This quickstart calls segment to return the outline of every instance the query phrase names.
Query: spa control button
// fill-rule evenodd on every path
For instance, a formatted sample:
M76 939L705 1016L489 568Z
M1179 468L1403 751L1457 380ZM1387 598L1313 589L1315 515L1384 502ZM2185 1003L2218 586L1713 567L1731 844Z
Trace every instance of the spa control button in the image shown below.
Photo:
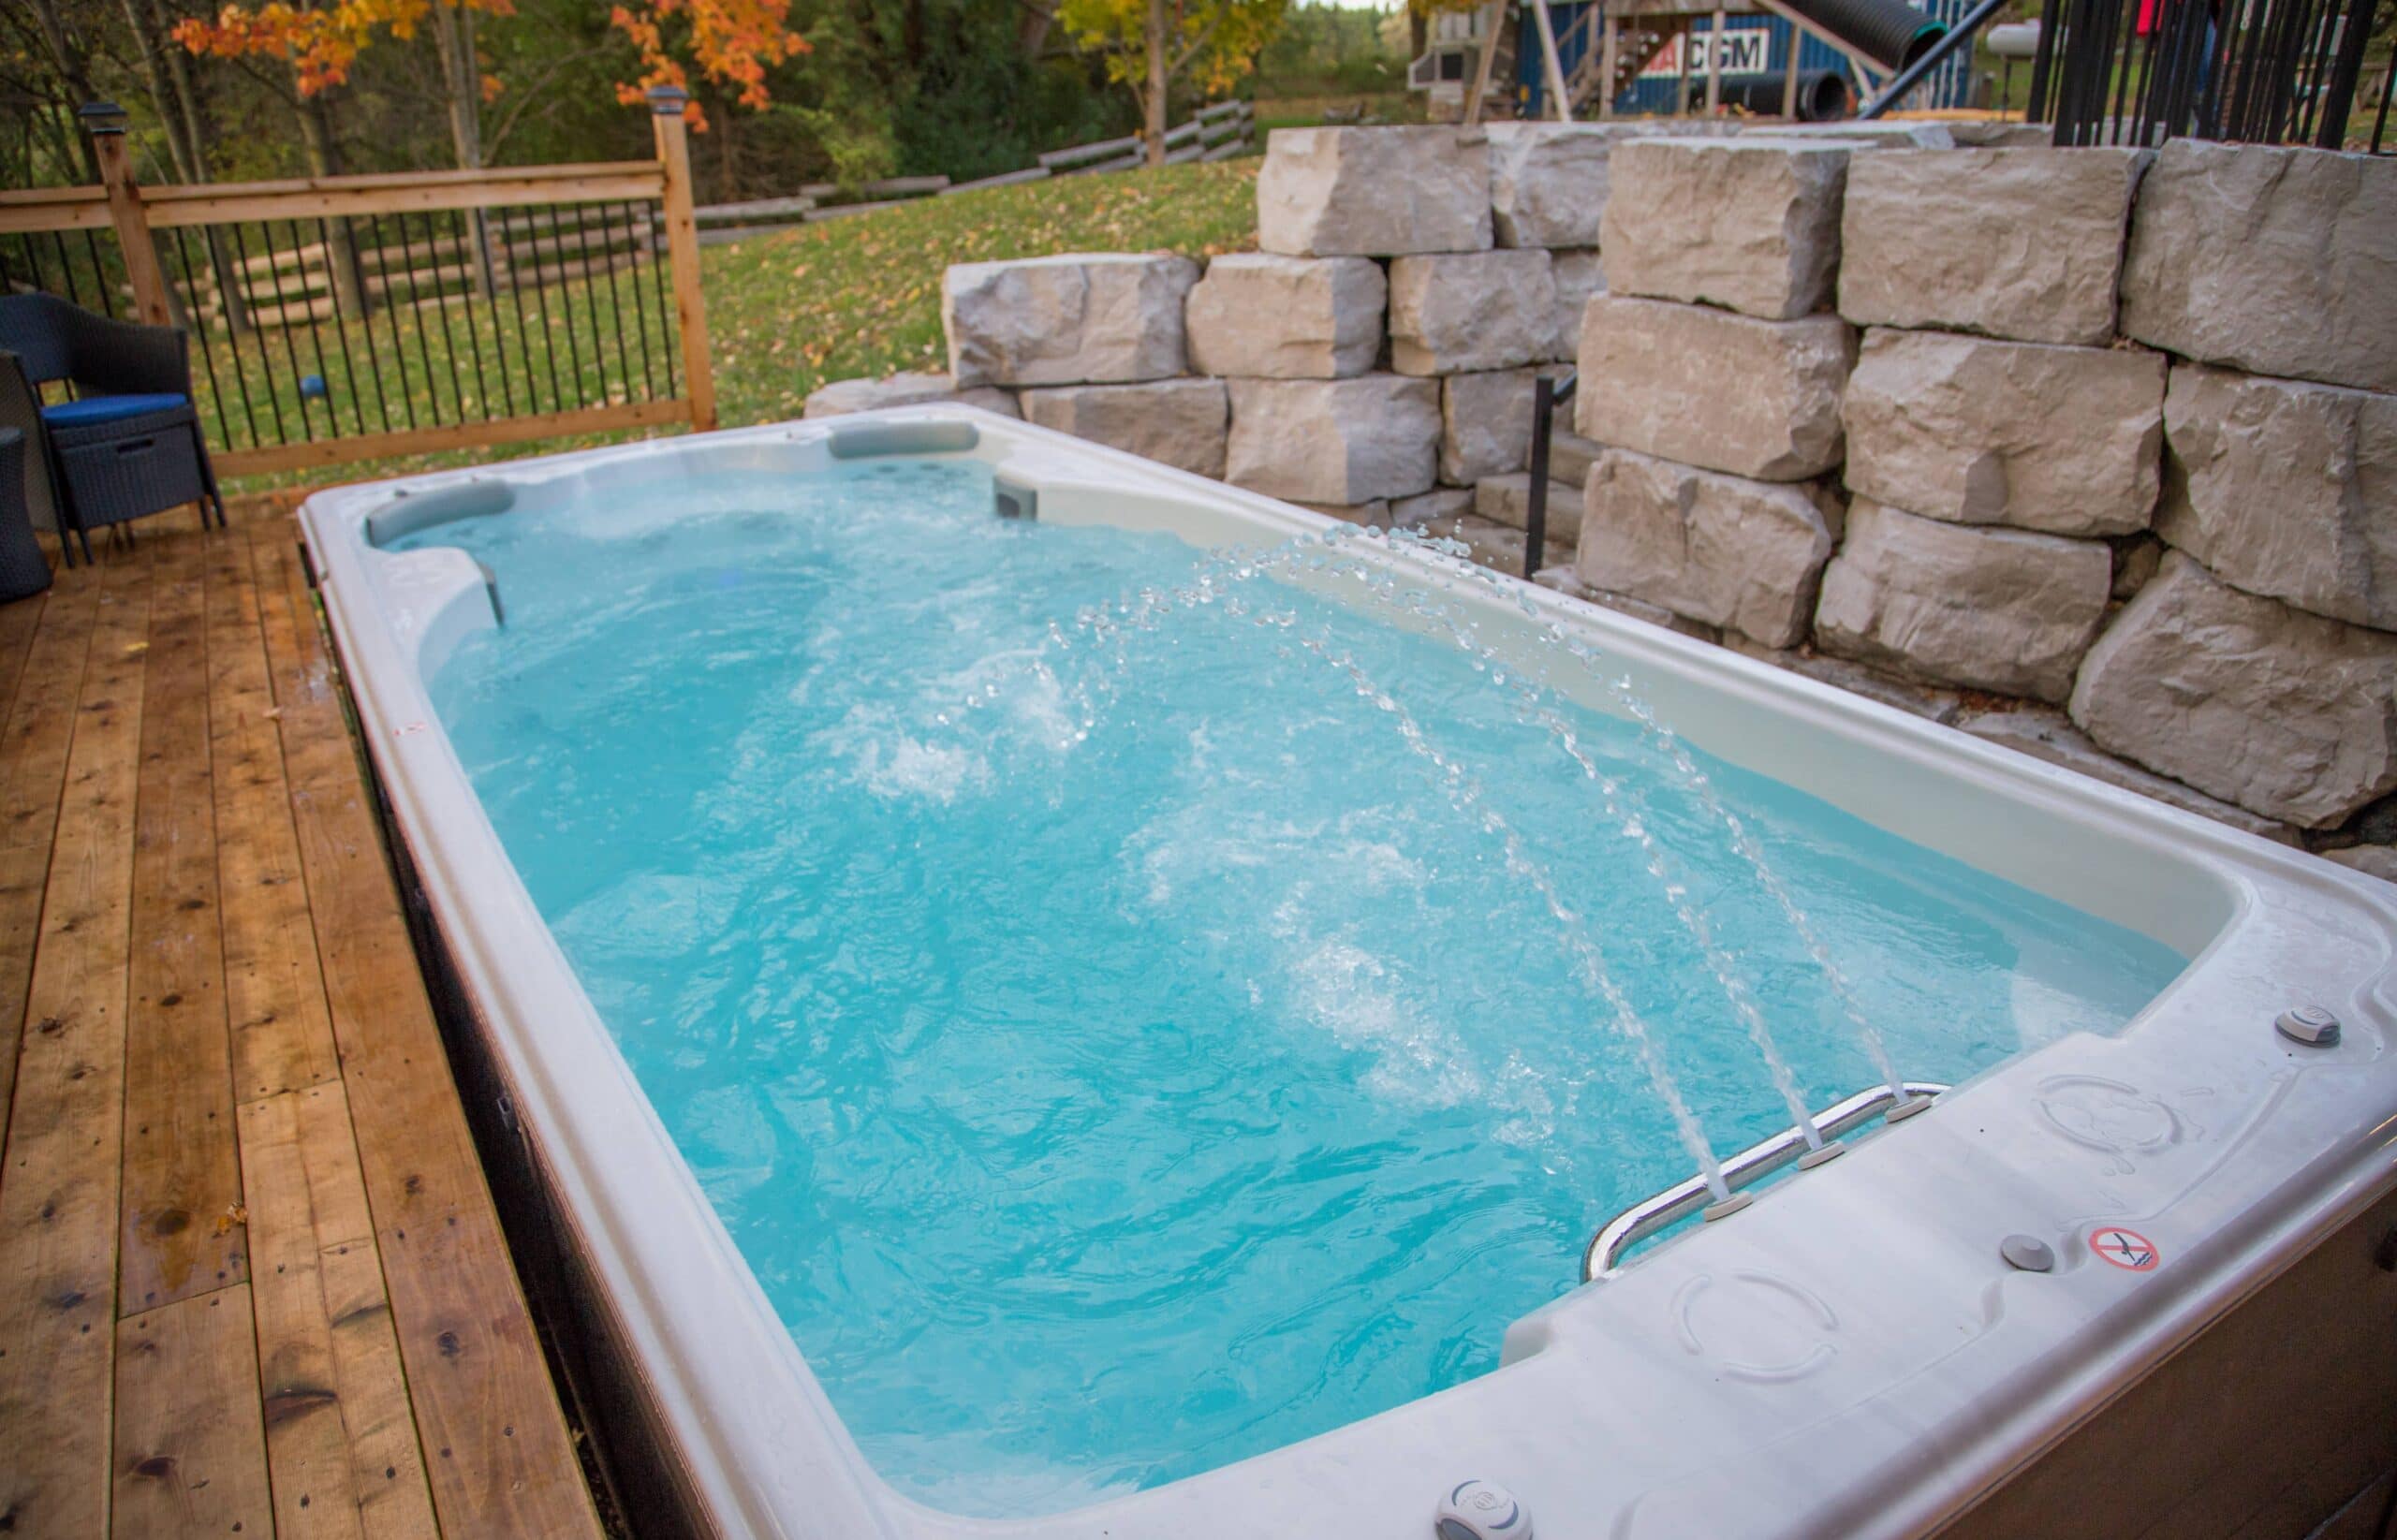
M1529 1514L1508 1490L1491 1482L1469 1478L1451 1489L1440 1503L1434 1520L1438 1540L1532 1540L1533 1527Z
M2291 1008L2282 1013L2275 1021L2275 1028L2281 1035L2298 1043L2314 1047L2334 1047L2340 1039L2340 1022L2334 1014L2319 1006L2304 1005Z

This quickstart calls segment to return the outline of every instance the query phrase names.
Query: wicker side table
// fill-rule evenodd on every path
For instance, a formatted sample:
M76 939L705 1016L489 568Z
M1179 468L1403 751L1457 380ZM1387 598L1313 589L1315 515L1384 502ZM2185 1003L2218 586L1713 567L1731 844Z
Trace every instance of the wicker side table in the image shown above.
M25 447L21 430L0 427L0 602L19 600L45 591L51 583L51 570L34 535L24 494Z

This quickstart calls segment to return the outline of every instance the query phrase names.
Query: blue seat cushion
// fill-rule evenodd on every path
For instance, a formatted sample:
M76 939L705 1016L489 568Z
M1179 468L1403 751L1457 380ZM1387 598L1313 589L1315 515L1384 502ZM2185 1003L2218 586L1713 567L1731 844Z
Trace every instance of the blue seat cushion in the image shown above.
M45 424L54 427L81 427L119 420L186 405L188 398L178 393L131 393L96 396L42 407L40 415Z

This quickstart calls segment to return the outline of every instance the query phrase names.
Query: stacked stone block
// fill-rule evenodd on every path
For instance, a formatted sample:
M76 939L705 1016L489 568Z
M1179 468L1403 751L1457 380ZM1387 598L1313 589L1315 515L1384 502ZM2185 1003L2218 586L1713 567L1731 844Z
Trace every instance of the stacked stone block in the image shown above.
M1575 570L1581 584L1778 649L1801 641L1844 511L1829 476L1843 459L1840 401L1857 352L1853 330L1828 308L1839 248L1841 196L1854 147L1824 137L1635 140L1617 148L1600 237L1608 290L1586 304L1581 336L1576 433L1602 448L1586 481Z
M1222 381L1190 376L1184 308L1198 277L1198 265L1182 257L1071 253L1039 259L953 265L943 277L943 318L949 350L949 379L958 392L1006 391L1025 418L1204 476L1222 476L1228 456L1228 398ZM809 415L816 415L816 401L843 387L829 387L810 399Z
M2397 166L2360 154L2172 141L2157 152L2140 191L2121 286L2123 332L2172 357L2163 413L2166 459L2155 532L2169 552L2090 654L2071 697L2071 718L2101 747L2242 807L2304 828L2316 844L2390 831L2390 797L2397 785ZM2381 843L2349 859L2397 880L2397 850Z
M2313 151L2170 142L2159 151L2057 150L2017 134L1918 125L1701 136L1616 125L1307 130L1277 135L1258 182L1260 254L1217 258L1203 277L1174 257L1080 257L955 270L948 289L951 374L824 394L823 410L978 393L986 403L1348 518L1460 535L1493 564L1521 560L1534 382L1565 359L1581 370L1574 422L1551 445L1550 581L2253 831L2304 843L2397 880L2397 163Z

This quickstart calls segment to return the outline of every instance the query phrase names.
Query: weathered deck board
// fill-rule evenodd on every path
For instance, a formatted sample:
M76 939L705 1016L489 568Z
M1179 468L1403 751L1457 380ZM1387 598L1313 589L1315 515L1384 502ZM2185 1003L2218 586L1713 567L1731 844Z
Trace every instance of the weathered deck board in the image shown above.
M208 639L211 753L214 772L227 1006L232 1030L237 1100L331 1082L340 1074L301 877L248 541L215 541L209 553Z
M48 596L0 608L0 1533L43 1535L283 1534L381 1540L598 1533L591 1502L466 1127L410 946L287 517L271 516L214 535L156 524L93 567L62 572Z
M0 730L0 1141L6 1141L20 1052L20 1043L64 774L98 594L96 581L16 606L35 612L37 625L18 675L5 730ZM6 1162L0 1160L0 1191L7 1185Z
M596 1534L597 1526L457 1098L370 806L366 800L321 633L309 619L310 598L297 554L287 542L261 539L254 547L294 817L365 1184L437 1513L446 1533Z
M271 1518L267 1469L259 1420L249 1291L237 1283L127 1317L118 1323L113 1533L127 1540L163 1540L270 1533Z
M257 1321L268 1444L279 1533L286 1536L414 1537L437 1533L384 1289L345 1094L338 1081L249 1101L241 1107L242 1153L249 1203Z
M0 1423L10 1431L11 1458L0 1467L0 1506L20 1533L71 1537L104 1535L108 1528L125 1002L136 785L149 596L144 546L100 573L98 613L77 706L31 982L0 1198Z
M126 1316L237 1283L247 1277L218 917L217 845L209 748L204 571L197 541L167 544L155 559L142 715L131 916L119 1313Z

